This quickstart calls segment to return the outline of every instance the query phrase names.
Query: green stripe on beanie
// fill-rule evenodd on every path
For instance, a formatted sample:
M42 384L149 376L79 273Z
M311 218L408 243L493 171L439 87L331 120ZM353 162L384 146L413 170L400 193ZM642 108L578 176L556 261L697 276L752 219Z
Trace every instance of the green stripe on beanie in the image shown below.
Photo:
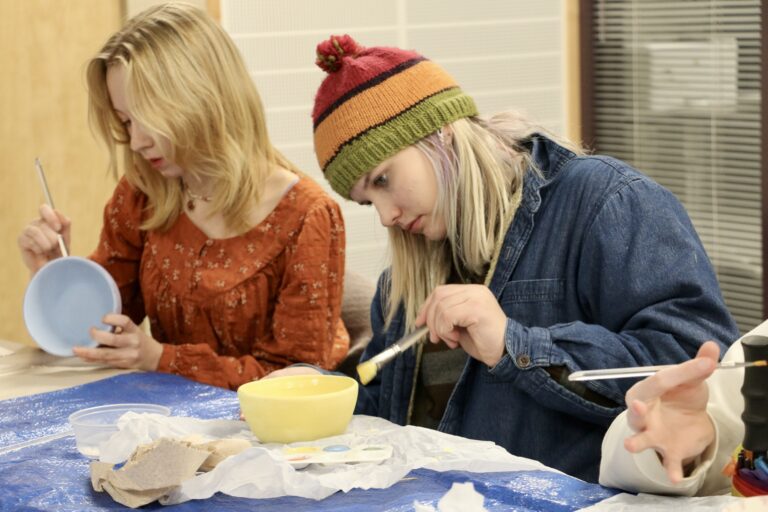
M385 160L450 123L459 119L479 115L474 100L457 87L438 93L423 100L380 125L367 130L354 138L344 143L324 169L325 176L335 191L349 200L351 189L358 180Z

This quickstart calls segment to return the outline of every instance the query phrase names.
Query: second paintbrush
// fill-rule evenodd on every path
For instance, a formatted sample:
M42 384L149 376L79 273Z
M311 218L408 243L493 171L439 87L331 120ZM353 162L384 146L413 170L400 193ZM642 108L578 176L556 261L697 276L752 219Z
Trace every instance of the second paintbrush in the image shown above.
M661 370L677 366L678 365L658 365L656 366L647 366L578 371L572 373L567 377L571 381L583 381L613 379L644 377L652 375ZM756 366L768 366L768 361L762 360L751 362L734 362L717 364L716 369L725 369L744 368Z

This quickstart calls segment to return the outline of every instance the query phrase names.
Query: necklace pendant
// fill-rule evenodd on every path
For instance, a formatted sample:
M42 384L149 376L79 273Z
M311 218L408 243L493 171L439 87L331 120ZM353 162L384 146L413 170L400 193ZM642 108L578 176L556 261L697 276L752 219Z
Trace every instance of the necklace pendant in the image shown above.
M194 199L191 198L187 200L186 206L189 211L193 211L195 207L195 204Z

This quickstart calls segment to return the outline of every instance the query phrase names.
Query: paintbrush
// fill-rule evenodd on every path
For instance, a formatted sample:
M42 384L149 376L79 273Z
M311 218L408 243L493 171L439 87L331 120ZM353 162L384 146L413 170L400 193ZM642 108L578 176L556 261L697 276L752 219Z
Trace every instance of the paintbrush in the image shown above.
M655 366L646 366L606 369L578 371L572 373L567 377L571 381L588 381L593 380L616 379L650 376L661 370L677 366L678 365L659 365ZM768 361L764 360L749 362L730 362L718 364L715 369L724 369L745 368L759 366L763 367L768 366Z
M372 358L358 365L356 369L361 383L365 385L372 381L381 367L418 342L428 331L428 326L423 326L397 341Z
M49 190L44 172L39 158L35 158L34 164L43 189L46 200L51 209L55 209L52 197ZM68 253L64 240L61 234L57 232L57 239L62 256L67 257Z

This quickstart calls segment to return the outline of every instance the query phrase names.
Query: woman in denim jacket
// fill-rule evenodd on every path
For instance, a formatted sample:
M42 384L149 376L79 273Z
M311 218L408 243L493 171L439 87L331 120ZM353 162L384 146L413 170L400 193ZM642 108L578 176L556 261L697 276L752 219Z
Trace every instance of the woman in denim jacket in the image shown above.
M368 387L361 386L355 413L380 416L399 424L416 424L475 439L491 440L511 451L589 481L597 482L601 441L611 420L622 410L627 381L594 381L581 385L567 381L568 373L578 370L680 362L694 356L704 339L730 343L739 333L723 301L711 263L683 207L670 192L621 161L602 156L584 156L509 113L486 120L479 118L474 103L440 67L414 52L391 48L362 48L346 35L319 44L317 64L329 73L317 92L313 115L316 153L325 177L338 194L364 204L373 204L390 233L391 267L381 276L371 311L374 336L361 359L367 360L418 326L429 326L429 339L382 368Z

